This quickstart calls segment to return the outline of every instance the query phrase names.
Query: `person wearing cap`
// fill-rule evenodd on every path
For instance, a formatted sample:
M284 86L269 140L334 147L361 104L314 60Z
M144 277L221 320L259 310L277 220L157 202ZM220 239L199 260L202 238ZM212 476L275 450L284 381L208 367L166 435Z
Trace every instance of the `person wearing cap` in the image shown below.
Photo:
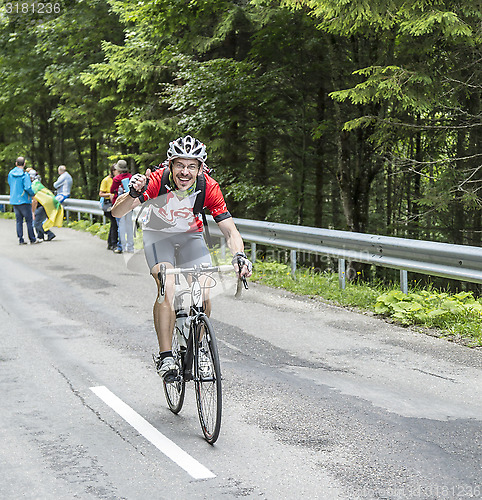
M58 168L58 172L59 176L57 180L53 185L56 190L56 199L62 204L66 199L70 197L73 181L71 175L68 173L65 165L60 165Z
M130 253L134 253L134 240L133 233L132 212L130 211L120 217L116 217L117 224L118 226L119 244L114 250L115 253L121 253L125 252ZM111 194L112 202L114 205L118 197L125 193L129 192L129 183L132 176L128 171L128 163L124 160L119 160L115 166L115 173L110 190Z

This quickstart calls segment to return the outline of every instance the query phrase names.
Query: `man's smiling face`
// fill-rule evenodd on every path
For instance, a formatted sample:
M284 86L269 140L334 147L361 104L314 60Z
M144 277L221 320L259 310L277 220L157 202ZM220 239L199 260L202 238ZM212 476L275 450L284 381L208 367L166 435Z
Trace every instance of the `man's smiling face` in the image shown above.
M175 183L177 188L181 191L185 191L191 187L195 183L197 175L199 174L200 164L199 160L193 159L180 158L176 158L172 160L171 166L173 177Z

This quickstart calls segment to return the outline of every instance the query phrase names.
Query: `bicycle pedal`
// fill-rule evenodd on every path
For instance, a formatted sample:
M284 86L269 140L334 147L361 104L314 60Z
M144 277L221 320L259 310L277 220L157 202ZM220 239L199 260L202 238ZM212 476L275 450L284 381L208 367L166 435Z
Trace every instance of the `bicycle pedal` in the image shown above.
M173 375L175 374L166 374L164 378L165 382L168 383L178 382L182 379L181 378L179 374Z

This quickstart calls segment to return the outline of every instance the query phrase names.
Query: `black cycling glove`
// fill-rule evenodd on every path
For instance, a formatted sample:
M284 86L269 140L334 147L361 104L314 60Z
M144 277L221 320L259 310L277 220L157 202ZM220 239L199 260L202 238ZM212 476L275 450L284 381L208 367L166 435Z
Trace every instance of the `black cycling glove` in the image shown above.
M129 182L129 195L133 198L138 198L141 194L145 192L147 188L149 180L150 179L146 178L146 183L141 190L141 191L136 190L133 185L142 175L143 174L137 173L132 176L132 177Z
M253 266L250 260L249 260L244 252L237 252L233 257L232 262L233 266L236 262L237 263L239 268L239 272L241 272L242 267L245 266L248 268L249 273L253 272L252 271Z

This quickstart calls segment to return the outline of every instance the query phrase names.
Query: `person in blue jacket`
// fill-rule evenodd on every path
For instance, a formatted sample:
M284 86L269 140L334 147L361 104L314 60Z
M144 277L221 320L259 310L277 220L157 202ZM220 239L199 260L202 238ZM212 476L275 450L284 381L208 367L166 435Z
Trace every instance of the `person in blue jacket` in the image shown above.
M32 188L30 176L25 170L25 157L18 157L16 161L16 166L8 173L8 181L10 188L10 204L13 206L16 217L16 228L20 246L25 244L23 233L23 224L24 218L27 225L28 236L31 244L38 243L33 228L32 205L32 198L35 194Z

